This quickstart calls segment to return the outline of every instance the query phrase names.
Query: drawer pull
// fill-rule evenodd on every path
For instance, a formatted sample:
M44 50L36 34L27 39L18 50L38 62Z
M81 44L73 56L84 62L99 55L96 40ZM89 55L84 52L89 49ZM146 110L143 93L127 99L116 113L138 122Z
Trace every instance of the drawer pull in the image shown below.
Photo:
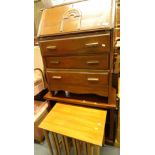
M59 76L52 76L52 79L61 79L63 77Z
M96 60L92 61L87 61L87 64L99 64L99 61L94 61Z
M87 78L88 81L99 81L99 79L97 78Z
M59 64L61 62L57 61L50 61L51 64Z
M105 47L107 45L103 44L102 43L102 47Z
M52 50L56 49L56 46L47 46L46 49Z
M93 42L95 43L89 43L85 44L85 46L90 47L95 47L99 46L99 43L97 42Z

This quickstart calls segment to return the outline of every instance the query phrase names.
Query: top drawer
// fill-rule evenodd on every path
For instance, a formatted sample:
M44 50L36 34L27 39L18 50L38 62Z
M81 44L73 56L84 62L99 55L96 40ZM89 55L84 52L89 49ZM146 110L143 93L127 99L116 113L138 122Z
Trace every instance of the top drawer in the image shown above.
M42 53L43 56L54 55L60 56L61 55L69 55L87 53L96 53L109 52L110 50L110 33L106 33L104 34L96 35L92 35L86 36L69 38L52 40L41 41L40 44L41 49Z

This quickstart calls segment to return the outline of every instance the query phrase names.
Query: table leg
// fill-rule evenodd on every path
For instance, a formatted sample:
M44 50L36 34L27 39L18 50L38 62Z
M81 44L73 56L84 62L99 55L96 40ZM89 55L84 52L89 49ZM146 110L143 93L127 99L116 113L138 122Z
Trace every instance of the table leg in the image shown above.
M59 144L58 139L56 133L54 133L50 132L54 143L56 149L56 153L57 155L61 155Z
M55 133L53 133L54 138L57 150L57 154L60 155L61 155L60 147L59 144L58 135Z
M87 143L87 151L88 155L93 155L93 146L92 145Z
M110 131L109 138L114 141L114 110L111 109L110 112Z
M78 155L80 155L80 142L78 140L74 140L76 141L76 144Z
M44 132L45 138L49 148L50 152L51 155L53 155L53 152L51 143L49 138L48 131L44 130Z
M65 145L64 137L61 135L62 139L62 143L64 150L65 155L67 155L67 151Z
M87 155L87 147L85 142L83 142L83 147L84 155Z
M75 152L75 155L78 155L78 152L76 144L76 140L74 139L72 139Z
M96 153L94 154L96 155L100 155L100 146L95 146Z
M94 150L94 146L92 144L90 147L90 154L93 155Z
M70 154L68 143L67 138L68 137L62 136L62 140L64 148L65 154L68 155Z

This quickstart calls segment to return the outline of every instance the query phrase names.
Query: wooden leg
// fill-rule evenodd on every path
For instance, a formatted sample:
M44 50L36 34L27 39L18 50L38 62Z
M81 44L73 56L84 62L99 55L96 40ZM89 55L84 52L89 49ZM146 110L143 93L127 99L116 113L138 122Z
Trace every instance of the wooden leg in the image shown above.
M57 155L61 155L61 152L60 151L58 139L56 133L49 132L51 133L51 136L53 140L54 146L55 144L56 153Z
M70 151L68 142L67 137L64 137L65 143L66 148L68 155L70 154Z
M100 155L100 146L95 146L96 153L94 154L96 155Z
M92 145L87 143L87 151L88 155L93 155L93 146Z
M93 148L94 148L92 144L90 147L90 154L93 155Z
M112 109L110 109L110 129L109 138L114 141L114 110Z
M53 133L55 142L56 144L57 150L57 154L60 155L61 155L60 147L59 144L58 135L55 133Z
M87 147L85 142L83 142L83 147L84 155L87 155Z
M78 154L78 155L82 154L80 152L80 144L78 140L75 140L76 144L76 146Z
M74 150L75 154L75 155L79 155L78 154L76 143L76 140L74 139L72 139L74 148L75 152Z
M50 152L51 155L53 155L53 151L51 143L49 138L48 131L44 130L44 132L45 138L49 148Z
M65 154L68 155L70 154L68 143L67 138L68 137L62 136L62 141L64 148Z
M67 155L67 151L65 145L64 136L60 136L62 137L62 143L64 150L65 155Z

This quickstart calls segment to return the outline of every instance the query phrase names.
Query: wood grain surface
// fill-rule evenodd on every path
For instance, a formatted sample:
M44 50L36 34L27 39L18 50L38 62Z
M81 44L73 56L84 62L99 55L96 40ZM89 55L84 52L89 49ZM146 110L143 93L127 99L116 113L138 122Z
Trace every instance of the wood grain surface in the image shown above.
M93 144L101 146L103 141L105 124L106 120L106 116L107 112L104 110L97 109L85 107L70 105L63 104L61 103L57 103L47 116L42 122L39 127L44 129L50 131L63 135Z
M114 0L98 0L92 1L88 0L90 1L85 1L73 4L72 4L61 6L53 7L55 8L46 9L43 11L41 21L39 27L38 36L48 36L63 33L75 33L80 31L84 31L100 29L110 29L113 27L114 19L113 21L114 15L113 17L114 12L113 7Z

